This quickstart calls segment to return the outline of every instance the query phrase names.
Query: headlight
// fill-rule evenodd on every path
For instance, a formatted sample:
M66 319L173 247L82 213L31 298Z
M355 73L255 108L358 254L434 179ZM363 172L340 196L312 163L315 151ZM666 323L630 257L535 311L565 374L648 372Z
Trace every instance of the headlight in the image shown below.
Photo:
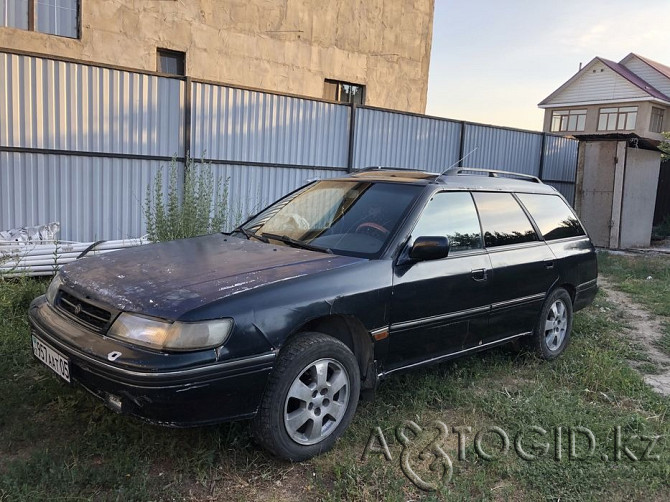
M46 294L46 298L49 304L54 305L56 296L60 287L63 283L63 282L59 274L57 274L51 282L47 290Z
M223 344L228 337L233 327L233 320L229 318L209 321L190 323L176 322L172 323L126 313L122 313L113 324L108 332L109 336L136 344L158 349L182 350L182 351L217 347Z

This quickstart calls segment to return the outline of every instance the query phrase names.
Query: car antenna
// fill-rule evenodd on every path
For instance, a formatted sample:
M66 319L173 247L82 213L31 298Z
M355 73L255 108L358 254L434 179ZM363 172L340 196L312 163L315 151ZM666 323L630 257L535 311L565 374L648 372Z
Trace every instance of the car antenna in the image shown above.
M465 156L458 160L453 164L448 167L445 171L440 174L443 175L448 171L456 166L468 157L477 150L478 150L478 146L474 148L468 153Z

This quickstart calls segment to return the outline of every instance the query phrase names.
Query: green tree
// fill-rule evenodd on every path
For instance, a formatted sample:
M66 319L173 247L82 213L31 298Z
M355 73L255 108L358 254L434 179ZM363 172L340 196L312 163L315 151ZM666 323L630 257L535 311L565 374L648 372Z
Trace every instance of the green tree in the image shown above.
M670 160L670 132L663 132L662 135L664 136L665 140L659 145L659 149L663 152L662 155L662 160Z

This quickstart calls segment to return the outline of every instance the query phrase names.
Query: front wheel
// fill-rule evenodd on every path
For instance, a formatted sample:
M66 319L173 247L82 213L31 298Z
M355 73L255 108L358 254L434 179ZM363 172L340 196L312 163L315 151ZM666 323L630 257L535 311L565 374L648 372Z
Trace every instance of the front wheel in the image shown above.
M565 350L569 342L573 319L572 299L565 289L558 288L549 295L544 304L536 326L530 341L532 350L541 358L549 360L556 358Z
M293 461L302 461L329 450L346 429L354 416L360 391L360 374L357 362L351 350L339 340L320 333L304 333L289 341L279 354L276 366L271 376L253 425L255 438L259 444L278 456Z

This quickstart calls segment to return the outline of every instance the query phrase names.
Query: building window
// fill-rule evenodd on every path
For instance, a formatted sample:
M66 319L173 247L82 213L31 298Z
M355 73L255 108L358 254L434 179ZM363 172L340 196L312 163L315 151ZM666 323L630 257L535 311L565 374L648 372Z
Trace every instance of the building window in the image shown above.
M356 84L326 79L324 87L324 99L346 103L354 103L358 105L363 105L365 96L365 86Z
M79 0L0 0L0 27L9 27L72 38L79 38L79 16L80 4Z
M585 130L586 115L587 111L586 109L580 109L576 110L559 110L552 113L551 131L554 132L581 131Z
M664 109L653 107L652 108L650 126L650 132L660 133L663 131Z
M636 126L636 120L638 107L620 107L618 108L601 108L599 113L598 130L603 131L634 130Z
M0 0L0 26L5 27L10 27L27 30L28 28L28 0Z
M166 49L157 49L157 71L161 73L180 75L185 75L185 52L174 51Z

